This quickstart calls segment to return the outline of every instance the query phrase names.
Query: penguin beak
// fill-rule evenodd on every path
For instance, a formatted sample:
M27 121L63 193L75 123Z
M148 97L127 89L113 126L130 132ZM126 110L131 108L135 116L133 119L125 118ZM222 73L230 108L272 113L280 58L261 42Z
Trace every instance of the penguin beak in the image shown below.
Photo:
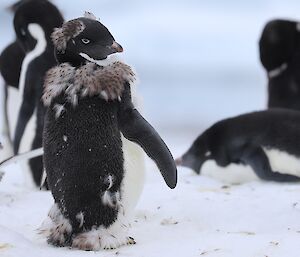
M123 50L122 46L115 41L113 41L113 43L110 47L111 49L114 53L118 52L120 52L118 53L123 52Z
M200 156L195 156L192 154L188 152L181 157L180 157L175 160L176 166L180 166L185 167L192 169L195 173L200 174L201 168L203 164L207 159L203 158L198 157Z

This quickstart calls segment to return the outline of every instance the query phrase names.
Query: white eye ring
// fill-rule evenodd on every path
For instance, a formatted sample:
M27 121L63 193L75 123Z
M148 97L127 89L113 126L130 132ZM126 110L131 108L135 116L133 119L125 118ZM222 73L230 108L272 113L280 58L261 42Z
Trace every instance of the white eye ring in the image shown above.
M84 38L80 40L85 44L91 43L90 42L90 40L86 38Z

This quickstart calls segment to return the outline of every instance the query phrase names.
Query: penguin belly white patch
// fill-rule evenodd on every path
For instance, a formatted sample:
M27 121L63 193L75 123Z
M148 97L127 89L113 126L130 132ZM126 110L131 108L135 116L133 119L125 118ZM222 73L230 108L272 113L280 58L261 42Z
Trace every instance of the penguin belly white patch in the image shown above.
M263 149L267 156L272 170L283 174L288 174L298 176L300 177L300 158L294 155L289 154L289 153L272 148L268 148L264 147Z

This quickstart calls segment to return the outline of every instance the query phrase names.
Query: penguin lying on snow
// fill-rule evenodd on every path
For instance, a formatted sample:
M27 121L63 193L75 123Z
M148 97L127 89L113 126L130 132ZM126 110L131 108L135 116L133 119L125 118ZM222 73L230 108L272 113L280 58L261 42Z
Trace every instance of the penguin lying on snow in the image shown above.
M129 66L119 61L115 61L110 55L123 50L106 28L89 13L85 17L72 20L65 23L52 34L59 66L48 71L45 81L43 100L48 109L46 113L43 139L44 153L44 163L48 184L54 197L55 203L49 213L50 223L41 227L42 233L46 233L49 243L59 246L69 246L85 250L95 250L120 247L122 245L135 243L133 238L127 236L128 217L134 204L130 203L135 197L131 194L138 186L131 174L134 170L126 164L128 157L124 149L125 141L124 137L139 144L157 164L166 182L170 188L175 188L177 180L177 173L175 163L167 147L156 132L139 113L134 107L131 100L130 84L135 78L134 74Z
M54 47L50 37L55 27L60 27L63 22L63 17L57 8L51 2L44 0L33 0L26 1L17 8L14 19L14 25L17 37L19 41L26 51L26 55L22 64L19 86L21 104L20 105L14 139L14 152L18 154L20 143L29 119L34 115L36 119L36 127L33 133L34 136L31 148L34 149L42 146L42 134L44 122L45 108L41 100L43 89L44 78L46 71L56 65L54 53ZM40 184L43 168L42 157L37 157L29 161L34 181L38 185Z
M200 173L201 167L206 160L215 160L218 166L225 167L231 163L249 165L260 179L281 182L293 182L300 181L300 149L298 145L300 138L300 113L296 111L275 108L267 111L263 111L251 113L220 121L215 124L198 137L186 153L181 157L176 160L177 165L187 167L193 169L196 173Z
M300 67L300 23L286 20L273 20L268 22L264 28L259 42L260 58L262 64L266 70L268 77L268 107L271 108L275 107L295 109L296 110L300 110L300 75L299 71Z

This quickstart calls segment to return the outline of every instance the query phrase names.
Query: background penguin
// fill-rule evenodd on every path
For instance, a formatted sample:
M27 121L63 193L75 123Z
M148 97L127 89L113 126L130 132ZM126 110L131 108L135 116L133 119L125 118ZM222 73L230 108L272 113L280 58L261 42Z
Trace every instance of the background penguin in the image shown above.
M14 152L18 153L19 148L22 137L27 124L32 115L35 114L36 118L36 127L32 144L32 148L34 149L42 146L42 134L45 110L41 100L44 77L47 70L54 66L56 62L54 55L54 47L50 37L55 27L61 26L63 22L63 18L58 9L52 4L45 0L36 0L34 1L27 1L18 7L14 19L14 26L18 40L25 49L27 53L22 64L22 68L20 77L19 88L21 96L21 102L14 139ZM42 158L38 157L30 160L29 164L32 171L33 176L36 186L40 184L41 177L43 169Z
M0 119L0 140L3 144L4 149L0 156L0 160L3 160L13 155L13 150L12 143L10 135L10 129L9 124L7 107L8 87L9 86L16 88L18 88L20 72L22 63L25 56L25 49L23 49L20 43L17 40L7 46L2 52L0 56L0 72L3 79L0 83L0 112L1 110ZM22 0L17 2L8 8L11 12L15 13L16 9L26 0Z
M200 173L201 167L206 160L215 160L218 166L225 167L231 163L249 165L260 179L281 182L296 182L300 181L300 149L298 145L300 138L300 113L297 111L274 108L266 111L255 112L220 121L213 125L197 138L187 152L181 157L176 160L177 165L187 167L193 169L196 173Z
M129 66L111 58L111 54L123 51L122 47L116 43L109 31L98 21L91 14L87 14L85 18L80 18L66 22L62 27L54 32L52 38L57 50L57 58L61 64L47 72L43 100L45 105L49 106L45 117L44 138L43 142L44 150L44 162L49 186L55 200L55 204L49 213L50 221L50 227L41 229L47 234L49 243L60 246L68 245L84 250L97 250L105 248L115 248L121 245L134 243L133 239L127 236L127 216L130 212L131 191L137 186L134 180L129 181L131 172L136 172L128 168L124 139L122 135L139 144L158 165L167 184L172 188L176 187L177 175L175 163L167 147L155 131L142 117L134 107L131 100L130 84L134 79L134 74Z
M268 107L271 108L275 107L295 109L296 110L300 110L300 75L299 71L300 67L300 24L294 21L282 20L273 20L268 22L264 28L259 42L260 58L262 64L266 70L268 79Z

